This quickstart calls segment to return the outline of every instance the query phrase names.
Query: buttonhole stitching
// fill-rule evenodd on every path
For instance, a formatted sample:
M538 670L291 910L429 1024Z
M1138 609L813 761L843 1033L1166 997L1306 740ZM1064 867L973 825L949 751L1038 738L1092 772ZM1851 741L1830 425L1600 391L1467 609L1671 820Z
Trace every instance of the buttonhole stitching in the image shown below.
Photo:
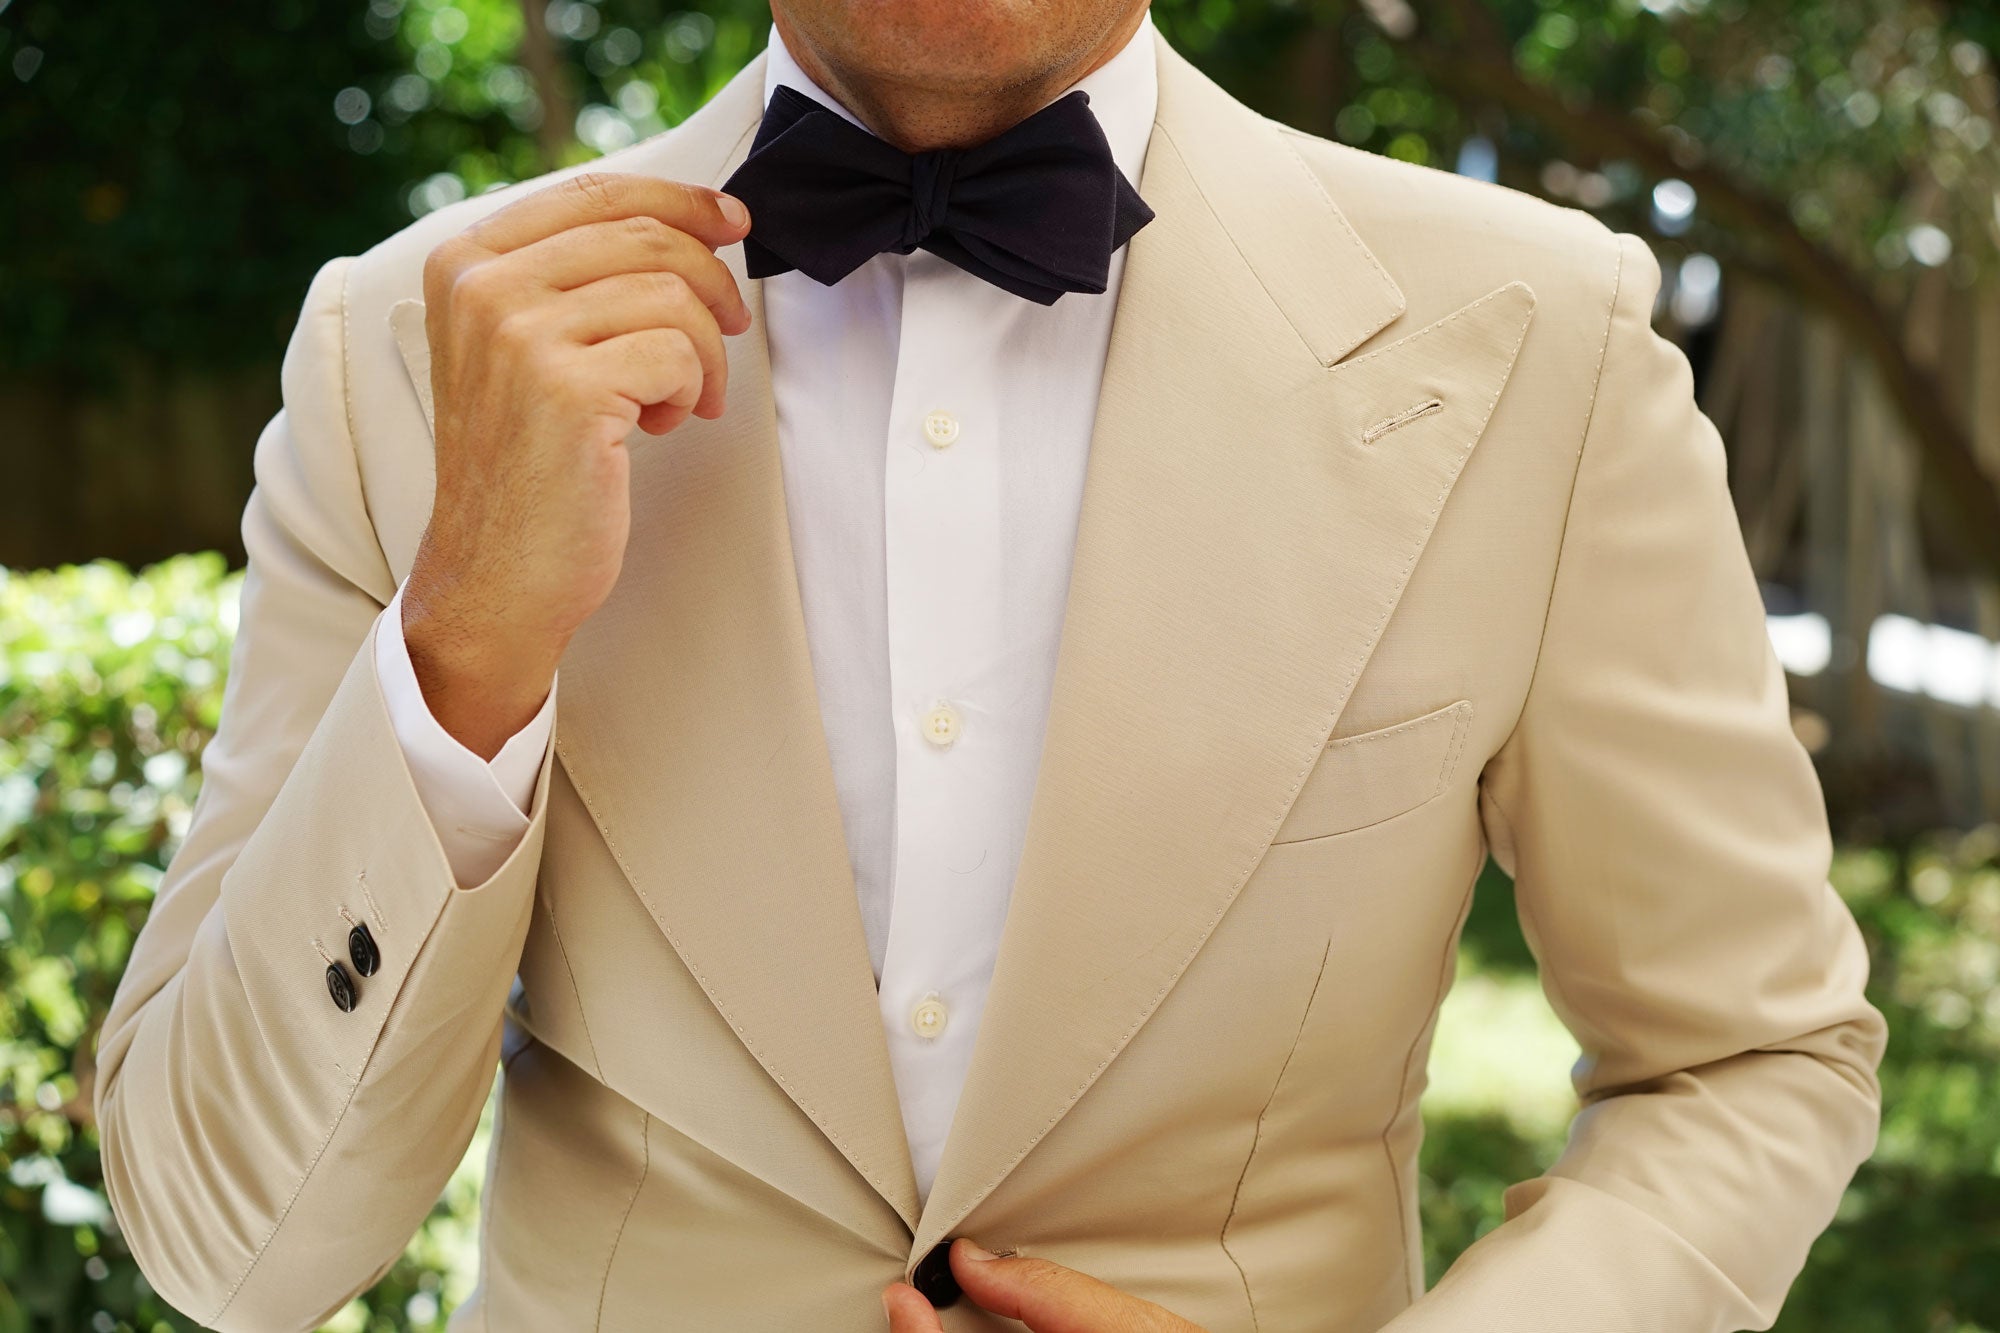
M1366 429L1361 438L1362 444L1370 444L1383 435L1399 427L1442 408L1442 400L1432 397L1410 407L1397 414L1381 419Z
M357 883L377 924L386 936L388 929L386 917L372 893L367 880L367 872L364 868L357 873Z

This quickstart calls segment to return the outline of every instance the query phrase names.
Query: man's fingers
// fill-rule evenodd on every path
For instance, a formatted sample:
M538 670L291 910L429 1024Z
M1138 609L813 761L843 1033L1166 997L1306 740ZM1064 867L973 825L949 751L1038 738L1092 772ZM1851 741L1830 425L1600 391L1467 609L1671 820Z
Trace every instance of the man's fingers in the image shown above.
M885 1289L882 1298L890 1333L943 1333L940 1318L926 1298L913 1287L905 1283L896 1283Z
M700 360L704 389L694 413L711 419L722 411L728 375L727 356L716 320L686 280L673 273L641 272L608 277L565 294L553 316L562 335L572 341L593 344L652 328L675 328L686 334Z
M647 404L641 411L637 423L641 430L652 436L662 436L676 428L691 415L689 409L668 403Z
M701 360L689 336L680 328L654 328L618 336L582 350L590 365L591 382L625 398L638 408L663 403L682 408L695 409L701 401L703 376Z
M1024 1257L978 1259L979 1249L963 1237L953 1244L950 1254L951 1268L965 1295L990 1312L1022 1321L1032 1333L1202 1333L1195 1325L1156 1305L1089 1276L1044 1259Z
M965 1294L985 1309L1008 1318L1021 1320L1034 1333L1102 1333L1106 1329L1135 1330L1142 1326L1123 1320L1115 1302L1121 1293L1094 1278L1043 1259L1014 1257L982 1260L962 1256L964 1242L953 1245L952 1268Z
M736 199L705 187L626 173L585 172L533 192L489 215L462 234L463 241L491 253L507 253L578 225L636 217L651 217L696 238L711 250L741 239L750 230L747 209Z
M578 225L522 247L493 262L512 268L546 287L569 291L621 273L672 272L686 281L710 310L724 333L733 334L747 330L751 316L729 267L697 239L647 214L633 217Z

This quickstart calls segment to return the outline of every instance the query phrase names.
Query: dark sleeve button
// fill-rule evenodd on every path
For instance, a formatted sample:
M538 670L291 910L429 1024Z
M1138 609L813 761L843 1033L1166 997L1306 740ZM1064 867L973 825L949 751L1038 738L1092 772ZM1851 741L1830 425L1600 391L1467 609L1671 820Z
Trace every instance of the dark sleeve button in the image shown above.
M365 924L355 924L348 936L348 951L356 972L363 977L372 976L379 968L380 954Z
M917 1264L912 1274L912 1285L937 1309L947 1308L956 1303L962 1291L950 1268L949 1255L951 1240L947 1239L936 1246Z
M328 990L336 1006L344 1012L352 1012L358 1001L357 985L338 961L329 964L326 970L326 981Z

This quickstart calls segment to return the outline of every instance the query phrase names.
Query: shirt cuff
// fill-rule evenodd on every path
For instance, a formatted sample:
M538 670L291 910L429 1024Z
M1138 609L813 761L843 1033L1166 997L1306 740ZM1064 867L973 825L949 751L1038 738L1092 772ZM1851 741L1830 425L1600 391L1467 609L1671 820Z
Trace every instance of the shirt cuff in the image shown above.
M507 741L489 763L464 746L439 724L424 698L403 635L401 612L402 586L384 611L376 639L376 669L390 719L421 801L460 887L482 884L505 861L529 826L527 811L550 746L556 691L554 681L537 714Z

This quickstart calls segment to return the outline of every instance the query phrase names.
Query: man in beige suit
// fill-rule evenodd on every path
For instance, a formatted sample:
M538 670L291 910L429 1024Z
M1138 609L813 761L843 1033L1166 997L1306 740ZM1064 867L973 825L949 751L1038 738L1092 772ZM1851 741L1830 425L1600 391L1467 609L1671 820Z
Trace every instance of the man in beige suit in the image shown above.
M1125 1329L1363 1333L1692 1333L1766 1327L1877 1131L1883 1035L1856 926L1826 881L1830 838L1726 493L1723 451L1679 351L1649 326L1661 272L1647 245L1574 209L1298 134L1245 110L1157 38L1139 2L778 0L773 45L687 123L580 171L448 207L313 282L284 369L285 408L258 444L240 632L199 809L139 939L101 1040L97 1103L108 1192L134 1253L167 1300L221 1330L309 1329L382 1275L430 1209L505 1066L482 1208L481 1282L453 1329L876 1330ZM1474 881L1489 852L1510 874L1550 1001L1580 1042L1579 1113L1560 1161L1506 1193L1506 1220L1424 1291L1415 1184L1426 1052ZM937 245L949 173L1047 114L1091 142L1091 176L1137 225L1052 300L1007 293ZM721 187L766 148L767 102L837 146L925 181L904 239L835 280L747 265L744 212ZM784 201L750 199L749 236L779 235Z

